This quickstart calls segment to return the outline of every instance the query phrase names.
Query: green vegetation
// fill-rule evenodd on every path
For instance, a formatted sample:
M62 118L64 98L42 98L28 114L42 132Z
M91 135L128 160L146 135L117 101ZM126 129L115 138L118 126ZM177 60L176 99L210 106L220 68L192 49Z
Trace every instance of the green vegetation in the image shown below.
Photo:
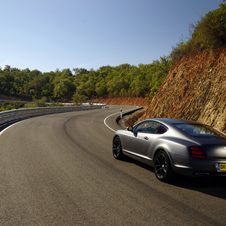
M40 98L42 99L35 99L30 103L25 104L24 107L27 108L41 107L45 107L49 106L46 104L47 100L47 98L45 97Z
M5 111L17 109L24 108L28 108L41 107L45 107L49 106L45 103L46 98L43 98L39 100L33 100L33 102L31 103L24 103L20 101L6 101L2 103L0 101L0 111Z
M35 100L45 98L45 100L53 100L57 102L72 100L76 105L88 99L92 99L96 97L116 97L120 96L127 97L147 97L152 98L155 94L171 67L171 60L167 57L164 56L150 64L145 65L141 64L138 67L127 64L123 64L115 67L108 66L104 66L95 71L91 69L90 71L83 68L73 68L74 74L68 68L61 71L42 73L37 70L30 71L29 69L21 70L16 68L12 68L7 64L3 70L0 70L0 94L22 97ZM34 103L38 106L41 106L40 103Z
M221 3L218 9L209 12L203 17L198 21L196 25L191 25L193 32L190 39L186 42L181 42L176 45L173 49L170 55L174 63L180 60L184 56L197 52L203 49L209 51L212 56L214 53L224 48L226 44L226 3ZM222 1L225 2L225 0Z
M26 108L45 107L50 106L50 107L61 106L66 106L61 103L56 103L46 104L46 99L45 97L41 99L36 99L31 103L25 103L21 101L10 101L0 102L0 112L3 111L13 110L17 109Z
M24 103L23 103L20 101L6 101L2 103L0 101L0 111L6 111L16 109L22 108L24 107Z
M72 98L74 104L78 106L82 105L82 103L84 103L87 99L87 97L83 95L81 95L77 93L75 93Z

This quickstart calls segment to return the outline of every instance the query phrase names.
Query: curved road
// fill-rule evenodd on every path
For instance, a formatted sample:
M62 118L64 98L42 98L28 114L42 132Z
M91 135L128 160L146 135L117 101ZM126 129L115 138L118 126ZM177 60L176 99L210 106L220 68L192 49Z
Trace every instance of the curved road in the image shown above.
M226 221L226 184L225 179L193 180L186 178L181 178L172 184L161 183L155 178L152 168L129 159L122 161L114 160L111 149L113 135L113 131L120 128L115 122L115 113L119 113L120 106L115 107L98 110L73 112L32 118L13 125L0 134L0 225L115 225L225 225ZM132 107L123 107L124 111Z

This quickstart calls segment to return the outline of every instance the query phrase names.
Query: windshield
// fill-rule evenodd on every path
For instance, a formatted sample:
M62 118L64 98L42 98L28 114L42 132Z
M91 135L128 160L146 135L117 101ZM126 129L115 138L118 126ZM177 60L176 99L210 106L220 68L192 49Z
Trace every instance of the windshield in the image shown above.
M180 123L176 124L172 124L184 132L190 135L195 137L206 138L226 139L226 136L224 134L217 130L212 127L206 125L196 124L183 123Z

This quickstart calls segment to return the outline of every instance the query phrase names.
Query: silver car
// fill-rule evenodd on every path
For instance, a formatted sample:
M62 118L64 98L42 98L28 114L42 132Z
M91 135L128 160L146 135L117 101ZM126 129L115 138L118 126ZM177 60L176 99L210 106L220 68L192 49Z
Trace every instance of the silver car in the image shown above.
M113 140L113 154L114 158L122 160L126 155L144 163L150 165L154 168L154 172L156 176L160 181L167 182L174 178L175 174L181 174L198 177L219 176L226 176L226 135L210 126L191 121L165 118L154 118L145 120L139 123L134 126L130 126L126 129L116 131Z

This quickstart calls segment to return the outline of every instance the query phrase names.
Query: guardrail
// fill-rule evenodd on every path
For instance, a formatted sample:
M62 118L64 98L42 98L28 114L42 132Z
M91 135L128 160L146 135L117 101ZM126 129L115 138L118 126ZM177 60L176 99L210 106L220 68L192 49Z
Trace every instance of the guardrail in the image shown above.
M74 111L89 110L96 109L100 109L104 107L106 105L92 105L88 106L72 106L48 107L34 108L22 109L12 110L8 111L0 112L0 124L3 124L14 120L18 120L32 117L37 116L49 114L61 113Z

